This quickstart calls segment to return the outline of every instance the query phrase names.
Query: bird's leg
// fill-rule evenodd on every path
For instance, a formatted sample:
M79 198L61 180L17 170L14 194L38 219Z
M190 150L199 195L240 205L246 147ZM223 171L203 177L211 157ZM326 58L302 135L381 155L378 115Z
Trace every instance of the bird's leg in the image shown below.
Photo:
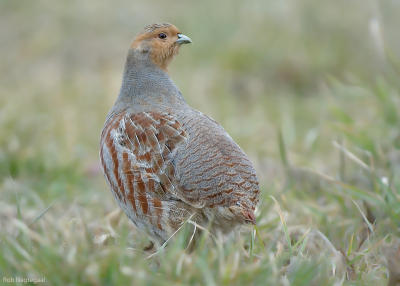
M145 252L153 250L154 246L154 242L153 241L149 241L151 242L146 246L143 248L143 251L147 251Z

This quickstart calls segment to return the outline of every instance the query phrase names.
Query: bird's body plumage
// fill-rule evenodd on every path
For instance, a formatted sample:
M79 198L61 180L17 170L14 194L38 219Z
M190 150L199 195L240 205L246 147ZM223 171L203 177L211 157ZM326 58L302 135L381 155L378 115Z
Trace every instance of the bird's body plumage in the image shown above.
M197 223L204 226L211 225L212 229L228 232L238 225L245 223L255 223L254 211L259 199L259 188L255 171L246 155L219 124L204 114L190 107L184 100L179 90L169 77L162 64L158 64L154 59L150 43L141 44L136 41L135 47L130 49L125 68L124 77L119 97L107 117L101 137L100 148L100 155L105 176L119 205L138 228L145 230L161 244L190 216ZM164 29L169 26L161 26L154 29ZM154 30L148 29L146 33L154 33ZM177 47L169 48L177 52Z

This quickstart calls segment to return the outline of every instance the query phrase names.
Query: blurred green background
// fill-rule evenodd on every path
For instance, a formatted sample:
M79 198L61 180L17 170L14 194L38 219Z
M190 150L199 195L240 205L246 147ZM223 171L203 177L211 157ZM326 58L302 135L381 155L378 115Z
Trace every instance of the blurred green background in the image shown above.
M291 283L295 285L328 285L336 283L391 283L400 277L400 254L395 257L400 225L400 80L400 3L394 0L374 1L351 0L219 1L94 1L6 0L0 2L0 187L0 276L46 277L49 284L111 284L115 283L158 284L228 285L246 283ZM211 243L192 254L185 254L178 242L168 248L156 261L147 260L140 250L146 243L146 236L136 231L125 217L114 218L116 207L99 167L98 142L105 117L118 94L127 50L133 38L146 24L170 21L193 40L193 44L184 46L170 67L170 74L189 104L219 121L251 158L257 170L263 195L258 214L258 235L247 232L222 247ZM164 261L181 261L175 265Z

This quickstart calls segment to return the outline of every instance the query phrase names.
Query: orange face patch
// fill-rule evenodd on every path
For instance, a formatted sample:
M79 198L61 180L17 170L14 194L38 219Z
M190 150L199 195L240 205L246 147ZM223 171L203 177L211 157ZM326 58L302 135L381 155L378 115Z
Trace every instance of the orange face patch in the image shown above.
M137 36L131 45L131 49L136 49L140 48L149 47L150 49L150 56L153 62L162 69L166 70L168 65L172 59L174 55L178 53L180 44L175 43L178 39L179 30L173 25L164 24L162 25L150 26L145 29L145 31Z

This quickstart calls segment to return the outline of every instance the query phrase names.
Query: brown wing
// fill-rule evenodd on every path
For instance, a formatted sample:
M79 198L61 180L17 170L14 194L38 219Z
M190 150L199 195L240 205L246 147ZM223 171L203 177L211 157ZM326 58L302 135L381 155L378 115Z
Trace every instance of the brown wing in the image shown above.
M133 114L124 112L114 116L106 123L102 133L100 155L105 175L117 200L129 216L133 211L133 216L155 218L151 223L162 229L160 222L164 212L163 202L173 198L177 192L169 177L173 175L173 167L171 163L179 145L185 143L187 135L177 120L172 116L166 113L144 112ZM137 223L133 217L130 218Z
M115 188L123 193L116 193L118 198L123 199L127 197L124 191L124 186L128 185L130 195L128 199L135 205L136 200L140 203L143 214L147 212L149 196L162 200L175 199L181 200L196 208L220 206L230 206L239 201L245 209L254 209L258 201L258 184L254 169L247 157L239 147L229 136L221 126L200 112L194 111L174 115L167 113L147 112L120 115L118 119L110 123L106 133L105 145L112 156L113 165L117 167L108 172L112 178L108 179Z

